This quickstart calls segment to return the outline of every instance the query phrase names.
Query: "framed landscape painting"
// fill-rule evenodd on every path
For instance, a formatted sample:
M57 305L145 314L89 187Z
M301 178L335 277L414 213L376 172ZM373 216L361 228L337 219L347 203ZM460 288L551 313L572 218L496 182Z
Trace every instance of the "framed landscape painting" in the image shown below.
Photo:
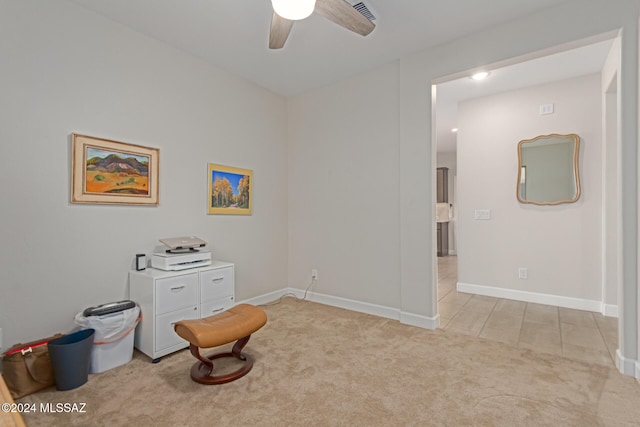
M72 203L140 205L158 206L159 150L141 146L76 134L72 134Z
M208 214L252 215L252 195L253 175L251 170L241 169L213 164L209 164L208 173Z

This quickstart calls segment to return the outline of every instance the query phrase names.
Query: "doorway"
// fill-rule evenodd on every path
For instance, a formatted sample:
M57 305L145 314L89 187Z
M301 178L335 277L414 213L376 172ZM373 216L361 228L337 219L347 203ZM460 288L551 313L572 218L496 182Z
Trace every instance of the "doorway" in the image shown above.
M499 262L493 264L487 263L480 267L465 259L464 246L455 246L455 263L445 257L437 257L438 293L438 310L441 328L488 338L492 337L525 348L547 348L548 352L568 356L585 357L615 366L615 351L617 347L617 322L615 318L603 316L587 309L579 310L561 307L563 300L556 304L544 304L540 301L517 300L523 293L509 293L492 295L492 281L473 280L474 276L466 273L460 276L460 267L470 265L474 268L501 269ZM441 141L452 138L443 135L459 125L454 122L447 122L447 106L439 103L447 98L448 84L454 81L436 84L437 95L436 100L437 166L441 166ZM491 95L491 91L471 87L471 79L463 78L459 83L466 98L458 97L458 103L468 99ZM487 206L465 203L463 190L460 194L458 215L474 216L479 207L482 211ZM611 242L606 238L602 243L602 283L607 283L605 276L613 274L605 265L611 266L611 260L607 260L606 254L613 256L607 249ZM534 60L546 68L560 55L579 55L594 46L590 45L582 48ZM546 84L528 77L517 82L512 81L504 91L515 91L528 86ZM593 339L593 349L584 341L576 342L576 331L587 332L590 327L591 338L599 338L598 343ZM614 41L610 40L599 44L606 56ZM608 197L617 197L603 188L600 210ZM491 70L491 78L500 76L502 70ZM602 286L603 304L612 298L606 298L606 289ZM457 146L457 133L454 158L458 158L461 154ZM603 235L609 235L612 230L605 230L605 223L602 219ZM590 73L601 73L602 62L597 67ZM527 324L536 324L538 338L533 338L535 328ZM565 80L573 77L566 74L556 80ZM549 341L540 343L540 335ZM514 272L517 268L508 267L510 274ZM581 64L581 74L588 67ZM609 165L603 165L603 169L612 170ZM499 209L494 209L493 215L499 215ZM457 232L464 233L466 228L461 227ZM515 179L506 187L515 186ZM541 334L543 328L550 332ZM528 75L519 70L521 76ZM505 265L509 265L509 260L505 259ZM616 103L614 94L611 102ZM492 250L489 243L486 250ZM500 233L509 232L503 229Z

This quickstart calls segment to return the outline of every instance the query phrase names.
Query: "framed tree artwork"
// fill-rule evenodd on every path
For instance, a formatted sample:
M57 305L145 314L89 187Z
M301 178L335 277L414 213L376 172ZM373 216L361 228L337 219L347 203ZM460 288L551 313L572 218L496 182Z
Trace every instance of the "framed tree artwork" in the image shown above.
M208 214L215 214L240 215L252 215L252 200L253 172L249 170L213 164L208 164Z

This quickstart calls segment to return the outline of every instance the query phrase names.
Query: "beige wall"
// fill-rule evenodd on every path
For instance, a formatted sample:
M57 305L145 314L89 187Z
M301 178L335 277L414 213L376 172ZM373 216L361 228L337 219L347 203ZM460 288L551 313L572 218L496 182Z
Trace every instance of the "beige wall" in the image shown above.
M398 134L397 63L392 63L377 70L289 100L289 285L298 289L308 286L311 268L319 269L319 279L312 291L338 297L397 308L399 304L399 253Z
M547 295L550 303L565 305L571 302L584 305L579 308L599 310L602 293L602 207L602 118L600 75L595 74L461 102L459 106L458 125L459 246L458 281L467 284ZM516 197L518 166L517 146L519 141L553 133L564 134L574 133L580 136L580 168L582 195L576 203L553 206L538 206L519 203ZM491 209L492 220L474 220L474 209ZM553 102L555 111L552 115L539 115L539 105ZM528 280L518 279L519 267L528 267Z
M2 201L0 231L0 322L5 346L72 329L72 316L89 306L127 297L127 275L136 253L149 253L162 237L196 235L208 241L214 257L236 263L236 292L239 300L287 287L287 207L286 106L285 99L194 58L65 1L0 1L0 56L3 60L0 81L0 194ZM160 149L160 207L70 205L70 133L76 132ZM255 175L253 216L210 216L206 214L207 162L252 169Z

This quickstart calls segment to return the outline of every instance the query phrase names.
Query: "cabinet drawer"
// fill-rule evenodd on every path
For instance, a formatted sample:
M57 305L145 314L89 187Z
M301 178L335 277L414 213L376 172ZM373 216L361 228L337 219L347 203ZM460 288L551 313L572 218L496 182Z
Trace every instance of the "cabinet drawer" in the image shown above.
M223 298L202 304L201 309L201 317L204 318L215 315L234 306L233 296L228 296Z
M204 271L201 272L201 301L202 303L229 296L233 296L233 288L234 284L233 271L233 267L226 267L217 269Z
M192 306L197 306L198 300L198 276L195 272L194 274L183 275L174 277L169 277L156 280L156 313L160 314Z
M195 304L194 306L162 315L157 316L155 320L156 324L155 337L155 351L157 352L169 347L182 343L188 343L175 333L174 328L175 323L182 320L197 319L200 317L198 308Z

